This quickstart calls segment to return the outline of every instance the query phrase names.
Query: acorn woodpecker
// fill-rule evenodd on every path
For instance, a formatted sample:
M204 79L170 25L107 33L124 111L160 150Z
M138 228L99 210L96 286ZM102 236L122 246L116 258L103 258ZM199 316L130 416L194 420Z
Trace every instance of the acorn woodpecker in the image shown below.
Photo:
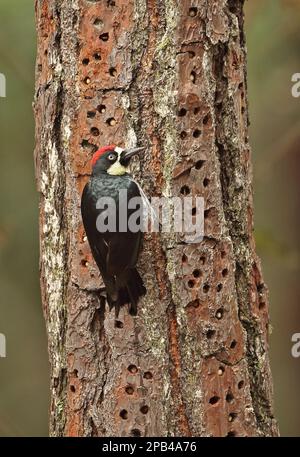
M143 236L142 230L132 231L128 229L128 222L134 210L129 208L128 202L135 197L139 197L143 199L145 195L140 187L127 172L127 167L132 157L146 148L123 149L114 145L110 145L99 149L92 157L92 173L90 181L86 185L82 194L81 207L82 219L92 254L100 271L105 285L108 304L111 310L114 306L117 317L122 305L128 304L130 315L136 315L139 298L147 292L136 267ZM110 214L106 204L101 204L101 198L103 203L112 198L115 208L115 224L113 230L108 230L99 229L99 221L114 215ZM123 221L120 210L122 205L126 205L126 210L122 213L127 220ZM126 199L120 199L120 191L125 191ZM126 227L124 231L124 221Z

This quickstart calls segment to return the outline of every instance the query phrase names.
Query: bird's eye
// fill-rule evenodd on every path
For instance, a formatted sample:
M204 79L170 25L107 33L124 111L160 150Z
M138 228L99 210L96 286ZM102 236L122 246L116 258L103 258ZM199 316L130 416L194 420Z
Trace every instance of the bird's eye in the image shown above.
M113 161L111 160L115 160L115 155L113 154L109 154L108 156L108 160Z

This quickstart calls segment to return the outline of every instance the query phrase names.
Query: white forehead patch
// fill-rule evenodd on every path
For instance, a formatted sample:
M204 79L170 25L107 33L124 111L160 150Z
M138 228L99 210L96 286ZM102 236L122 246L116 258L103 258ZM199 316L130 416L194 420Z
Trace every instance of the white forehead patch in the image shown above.
M118 158L117 161L108 168L107 173L114 176L120 176L125 174L126 173L126 169L122 164L121 166L120 159L121 153L125 150L119 147L115 147L114 151L118 154Z
M117 146L116 148L115 146L115 153L116 151L119 157L120 155L120 154L125 150Z

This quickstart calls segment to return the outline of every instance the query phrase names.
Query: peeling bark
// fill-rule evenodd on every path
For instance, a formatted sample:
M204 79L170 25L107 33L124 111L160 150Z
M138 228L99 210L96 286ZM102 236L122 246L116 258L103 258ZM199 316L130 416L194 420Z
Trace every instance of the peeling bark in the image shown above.
M36 0L38 43L35 107L36 125L36 170L40 204L41 283L43 304L48 334L51 380L50 431L52 436L259 436L279 435L272 405L272 385L268 353L268 293L262 277L253 239L253 215L246 79L246 53L243 26L243 0L237 0L104 0ZM108 310L98 292L102 282L92 258L81 223L80 210L81 193L90 173L90 157L98 147L113 142L121 146L147 145L147 155L134 163L134 173L148 195L177 196L188 192L205 197L205 239L199 244L186 244L175 234L147 234L139 266L148 292L140 305L137 317L131 317L124 308L118 319Z

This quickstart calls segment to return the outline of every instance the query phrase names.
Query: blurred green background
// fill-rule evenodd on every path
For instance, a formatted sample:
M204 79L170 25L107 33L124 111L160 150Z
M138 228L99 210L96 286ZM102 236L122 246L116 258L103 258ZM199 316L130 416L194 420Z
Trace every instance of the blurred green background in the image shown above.
M0 436L31 435L47 435L48 385L48 368L45 330L40 302L38 260L38 198L35 188L33 161L34 137L34 126L32 108L36 43L34 17L34 2L30 0L0 0L0 72L5 74L7 82L7 98L0 98L0 131L1 145L0 192L0 332L5 334L7 341L7 357L0 359Z
M264 270L264 275L270 289L272 326L271 353L275 392L275 405L282 435L300 435L300 398L298 387L300 380L300 359L291 358L291 335L300 331L300 318L299 301L300 289L299 192L300 100L291 96L291 75L300 71L299 41L300 5L298 0L252 0L246 3L246 22L248 49L248 76L254 172L256 239ZM7 337L7 358L0 360L0 436L32 436L47 435L48 393L48 367L45 330L40 303L38 268L38 198L36 193L33 167L34 127L32 109L35 51L36 47L33 0L0 0L0 71L7 77L7 98L0 98L0 128L1 150L0 185L0 331Z

